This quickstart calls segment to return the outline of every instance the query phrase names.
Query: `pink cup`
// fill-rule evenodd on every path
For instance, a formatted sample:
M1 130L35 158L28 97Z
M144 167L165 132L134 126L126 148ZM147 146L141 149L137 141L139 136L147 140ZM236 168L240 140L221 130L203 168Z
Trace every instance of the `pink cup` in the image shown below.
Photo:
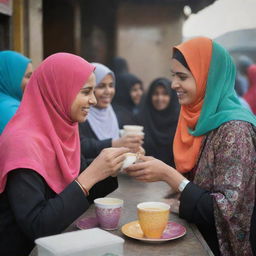
M95 206L95 210L96 214L100 227L106 230L113 230L118 228L119 221L120 219L123 206L123 200L116 198L112 198L107 197L103 198L99 198L94 200Z

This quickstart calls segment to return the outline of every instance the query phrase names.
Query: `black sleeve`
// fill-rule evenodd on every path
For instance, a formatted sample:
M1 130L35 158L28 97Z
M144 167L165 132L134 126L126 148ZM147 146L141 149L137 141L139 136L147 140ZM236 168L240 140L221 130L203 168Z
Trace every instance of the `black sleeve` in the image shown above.
M213 200L210 194L211 193L207 191L202 189L190 181L182 192L180 199L180 204L179 213L180 217L186 219L187 221L192 222L197 225L208 225L215 226L214 217Z
M118 188L118 181L116 177L109 177L97 183L90 189L88 199L90 203L93 203L93 200L100 197L104 197Z
M112 139L110 138L111 139L100 140L83 136L83 137L80 138L81 146L81 152L83 156L87 159L94 158L96 158L101 151L102 150L105 148L108 148L112 146Z
M215 225L214 216L213 199L209 191L202 189L196 185L191 182L189 182L181 194L180 201L179 216L185 219L189 222L195 223L214 254L215 255L220 255L219 247Z
M42 177L33 170L25 169L18 169L9 173L6 190L7 188L8 199L18 225L29 238L33 240L39 237L57 234L64 230L75 220L89 208L89 202L81 189L77 183L73 182L69 185L59 194L55 194L48 186Z
M97 183L90 189L90 193L88 197L89 202L93 204L93 200L100 197L103 197L114 191L114 190L118 188L118 181L116 177L109 177ZM85 159L83 155L81 155L81 164L80 173L84 171L89 165L93 160L94 159Z
M85 122L80 124L79 125L79 130L81 149L81 153L85 158L86 159L92 159L96 158L101 151L102 149L107 148L112 146L112 140L111 138L103 140L98 140L98 139L93 131L90 126L88 121Z

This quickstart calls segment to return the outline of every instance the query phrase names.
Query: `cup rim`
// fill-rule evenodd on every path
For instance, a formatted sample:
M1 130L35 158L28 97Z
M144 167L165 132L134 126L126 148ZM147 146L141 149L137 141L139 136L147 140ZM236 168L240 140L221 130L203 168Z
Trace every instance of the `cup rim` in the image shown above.
M152 201L150 202L144 202L137 204L137 209L144 210L147 208L154 208L156 204L164 208L161 209L151 209L151 211L157 211L170 210L170 205L166 204L168 203Z
M123 205L124 201L125 200L117 198L109 197L102 197L100 198L94 199L94 202L95 206L107 207L111 208L112 207L119 207ZM117 200L117 203L109 204L101 203L100 200L108 200L106 199L113 200Z
M141 131L142 132L144 128L143 126L139 125L124 125L123 127L124 128L122 129L127 131L129 130L132 131L130 130L135 131Z

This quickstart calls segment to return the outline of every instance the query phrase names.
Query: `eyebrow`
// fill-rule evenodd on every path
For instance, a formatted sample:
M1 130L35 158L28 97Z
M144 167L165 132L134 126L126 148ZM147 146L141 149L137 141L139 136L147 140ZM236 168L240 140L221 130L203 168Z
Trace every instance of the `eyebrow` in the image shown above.
M172 70L171 71L170 69L171 73L178 75L190 75L188 73L182 72L176 72Z
M81 92L83 90L93 90L93 87L92 86L89 86L81 88Z

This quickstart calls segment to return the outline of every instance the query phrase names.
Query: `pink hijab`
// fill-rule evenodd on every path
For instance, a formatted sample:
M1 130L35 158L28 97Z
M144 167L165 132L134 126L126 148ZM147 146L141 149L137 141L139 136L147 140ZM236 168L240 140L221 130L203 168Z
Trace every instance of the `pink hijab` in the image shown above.
M20 106L16 114L11 120L6 127L0 138L0 193L4 191L8 173L12 170L19 168L27 168L35 171L42 176L53 191L59 193L78 176L80 165L80 143L77 122L73 122L70 115L71 111L71 106L76 96L91 74L94 70L94 66L78 56L66 53L58 53L46 58L33 74L27 87Z

